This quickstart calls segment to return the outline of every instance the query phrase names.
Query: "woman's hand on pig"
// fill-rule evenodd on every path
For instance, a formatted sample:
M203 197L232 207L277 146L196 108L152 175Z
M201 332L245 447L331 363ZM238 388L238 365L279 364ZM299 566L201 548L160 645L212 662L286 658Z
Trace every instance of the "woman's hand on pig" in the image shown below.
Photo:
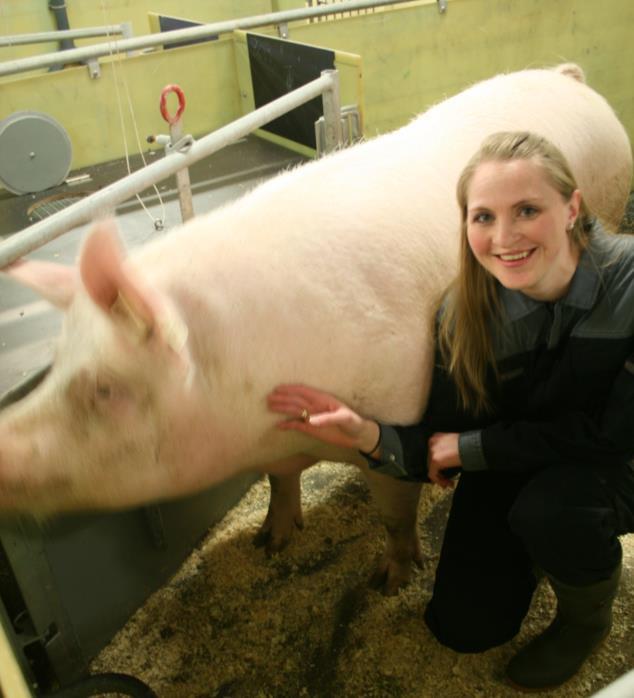
M278 423L278 428L285 430L297 430L324 442L347 448L352 448L364 451L376 447L379 435L379 428L376 422L363 418L346 405L330 394L304 385L278 385L267 397L268 406L271 411L284 415L288 418Z
M453 487L454 483L447 475L447 469L454 469L462 466L459 451L459 433L447 433L437 432L430 437L428 443L428 474L430 481L444 488Z

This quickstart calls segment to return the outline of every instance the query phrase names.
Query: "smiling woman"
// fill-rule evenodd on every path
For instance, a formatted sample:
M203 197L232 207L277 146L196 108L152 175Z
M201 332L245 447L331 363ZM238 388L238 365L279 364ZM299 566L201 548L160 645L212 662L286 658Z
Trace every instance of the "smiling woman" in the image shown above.
M325 441L347 437L367 458L370 468L387 475L449 487L456 469L462 471L456 486L425 621L439 642L460 653L482 652L513 639L527 615L541 569L557 597L557 614L548 629L528 644L506 666L510 684L525 689L551 689L572 677L611 630L613 604L621 578L621 535L634 530L634 439L631 428L634 411L634 238L608 235L589 214L564 155L543 137L527 132L498 133L488 137L460 175L457 192L461 211L461 253L459 271L443 298L437 317L437 357L427 409L420 424L409 427L392 426L361 417L329 395L305 386L283 386L271 394L269 406L287 416L282 428L304 430ZM311 415L309 425L297 417L303 409Z

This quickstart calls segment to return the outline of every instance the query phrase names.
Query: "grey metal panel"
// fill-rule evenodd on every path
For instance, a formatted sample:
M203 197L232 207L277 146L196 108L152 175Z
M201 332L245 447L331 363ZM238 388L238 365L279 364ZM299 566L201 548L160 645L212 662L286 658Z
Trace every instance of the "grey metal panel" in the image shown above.
M255 478L247 474L192 497L161 504L158 508L163 521L165 540L164 547L157 547L148 524L145 508L113 513L66 516L40 526L31 520L4 522L0 528L0 541L6 553L28 609L34 634L25 619L12 619L17 638L23 646L40 637L58 679L67 682L84 672L90 660L102 649L136 609L175 572L209 527L219 520L239 499Z

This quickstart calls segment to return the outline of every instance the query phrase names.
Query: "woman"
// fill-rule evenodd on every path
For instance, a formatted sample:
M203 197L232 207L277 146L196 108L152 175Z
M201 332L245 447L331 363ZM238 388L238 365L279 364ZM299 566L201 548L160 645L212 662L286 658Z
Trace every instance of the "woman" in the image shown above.
M557 686L573 676L610 630L612 605L620 578L621 548L618 536L634 529L634 269L634 238L610 236L591 220L563 155L542 137L525 132L493 134L465 167L458 184L462 237L459 274L446 293L437 316L437 358L427 410L420 424L409 427L388 426L357 414L334 397L305 386L279 386L269 397L269 408L288 417L278 427L298 430L323 441L360 450L373 468L395 476L452 486L451 476L460 471L445 534L432 597L425 612L426 623L440 642L460 652L479 652L510 640L518 631L530 605L538 574L546 574L557 598L557 615L547 630L521 650L506 667L509 680L519 687L537 689Z

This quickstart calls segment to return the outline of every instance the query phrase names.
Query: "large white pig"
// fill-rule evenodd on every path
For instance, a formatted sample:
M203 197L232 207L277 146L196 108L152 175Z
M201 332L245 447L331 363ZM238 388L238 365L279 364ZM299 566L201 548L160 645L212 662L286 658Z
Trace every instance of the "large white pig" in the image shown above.
M459 171L487 134L497 130L532 129L552 140L565 152L589 205L607 223L615 226L621 217L631 181L631 151L626 133L606 101L567 70L530 70L494 77L438 104L401 129L282 174L233 203L190 222L125 257L112 222L97 222L85 241L76 269L21 261L6 271L67 311L52 372L35 392L0 415L0 509L45 514L62 510L123 507L194 492L251 468L274 474L272 505L259 537L271 550L282 546L300 521L299 472L321 458L358 462L358 455L330 449L300 434L274 429L277 417L267 411L265 396L279 382L304 382L332 392L361 412L391 423L410 424L422 415L428 394L432 353L431 318L441 290L454 274L459 216L454 191ZM420 556L414 527L418 487L372 475L391 536L383 566L391 590L406 577L409 563Z

